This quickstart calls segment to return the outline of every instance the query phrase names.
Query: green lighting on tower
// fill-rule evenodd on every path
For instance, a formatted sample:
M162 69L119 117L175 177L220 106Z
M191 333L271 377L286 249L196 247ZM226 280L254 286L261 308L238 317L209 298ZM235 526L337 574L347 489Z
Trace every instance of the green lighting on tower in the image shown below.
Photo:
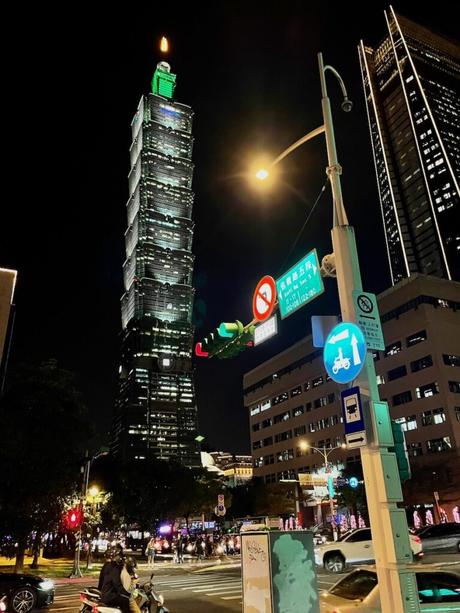
M166 62L162 61L158 63L152 79L152 94L159 95L170 99L173 97L176 80L176 75L170 72L170 65Z

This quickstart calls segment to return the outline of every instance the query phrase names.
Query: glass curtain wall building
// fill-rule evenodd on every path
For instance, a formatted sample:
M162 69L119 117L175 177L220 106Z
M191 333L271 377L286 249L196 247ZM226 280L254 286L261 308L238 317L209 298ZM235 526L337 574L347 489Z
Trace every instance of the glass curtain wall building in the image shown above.
M125 234L126 258L123 266L125 291L121 301L122 319L122 343L118 394L113 428L112 453L123 460L148 458L177 459L189 466L200 466L200 458L197 437L197 414L191 356L193 343L192 311L194 292L192 281L194 257L191 251L194 225L191 218L194 195L191 189L193 173L192 152L192 108L173 100L176 75L172 74L167 62L159 62L152 81L152 93L142 97L132 123L131 168L129 176L129 199L127 205L128 228Z
M375 50L360 42L359 56L389 261L393 285L414 271L460 281L460 192L459 188L460 166L460 48L458 44L440 36L397 14L391 8L385 13L388 35Z

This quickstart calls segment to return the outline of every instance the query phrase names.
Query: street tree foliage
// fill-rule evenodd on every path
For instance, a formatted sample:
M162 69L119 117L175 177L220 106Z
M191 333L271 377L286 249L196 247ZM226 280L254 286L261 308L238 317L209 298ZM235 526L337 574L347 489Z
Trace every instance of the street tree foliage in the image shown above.
M109 489L112 493L112 498L103 513L103 520L106 526L137 526L141 529L151 531L161 522L172 521L179 517L185 518L187 525L190 518L200 516L202 512L209 514L217 503L217 495L223 491L222 482L202 469L191 469L177 462L152 459L128 462L124 465L114 465Z
M336 496L339 507L346 507L350 514L357 516L358 512L365 518L368 519L367 503L364 485L362 482L363 480L363 472L361 463L355 462L342 469L341 476L346 478L355 477L359 480L359 484L357 488L352 488L348 485L337 488L337 492Z
M280 483L266 485L261 478L254 478L250 482L238 486L232 489L232 501L231 506L227 515L231 518L235 518L266 516L277 516L292 513L295 508L295 503L292 489L285 484Z
M76 387L73 374L60 368L55 360L51 360L36 366L24 365L9 374L7 389L0 401L0 430L2 437L0 448L0 532L2 537L8 537L18 543L16 561L16 571L22 570L27 537L34 531L40 534L53 528L60 522L66 502L77 490L81 479L80 467L90 434L90 426L81 396Z

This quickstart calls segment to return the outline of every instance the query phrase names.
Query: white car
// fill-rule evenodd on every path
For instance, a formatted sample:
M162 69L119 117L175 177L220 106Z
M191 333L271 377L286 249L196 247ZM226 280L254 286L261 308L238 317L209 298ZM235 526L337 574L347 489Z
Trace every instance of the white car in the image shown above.
M381 613L379 589L375 567L364 567L352 571L328 590L320 592L320 613L348 613L352 611L358 613ZM435 567L418 565L415 569L421 612L447 612L460 611L460 575L455 572L441 570Z
M315 547L315 561L317 565L325 567L329 572L340 573L344 571L346 564L360 564L374 561L375 559L370 528L362 528L345 533L338 541L328 543ZM412 553L414 558L418 558L422 556L422 543L420 538L414 534L409 534Z

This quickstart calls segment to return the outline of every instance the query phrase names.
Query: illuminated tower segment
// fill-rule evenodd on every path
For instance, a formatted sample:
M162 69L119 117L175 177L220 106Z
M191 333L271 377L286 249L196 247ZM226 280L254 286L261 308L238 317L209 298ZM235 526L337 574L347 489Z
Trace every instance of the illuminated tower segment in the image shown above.
M131 170L129 176L129 199L127 205L128 227L125 235L126 259L123 267L125 292L122 298L122 351L119 380L119 389L113 431L113 453L124 459L142 459L149 457L178 459L190 466L199 465L199 454L195 438L197 434L197 414L191 358L193 340L192 311L194 292L192 281L194 257L191 251L194 225L191 218L194 195L191 190L193 171L192 156L193 138L191 133L193 112L190 108L173 100L176 77L166 62L159 62L152 81L152 93L142 98L132 123Z
M397 14L391 9L385 14L389 34L375 50L360 43L359 54L388 254L393 284L415 272L460 280L460 178L460 49L458 45Z

